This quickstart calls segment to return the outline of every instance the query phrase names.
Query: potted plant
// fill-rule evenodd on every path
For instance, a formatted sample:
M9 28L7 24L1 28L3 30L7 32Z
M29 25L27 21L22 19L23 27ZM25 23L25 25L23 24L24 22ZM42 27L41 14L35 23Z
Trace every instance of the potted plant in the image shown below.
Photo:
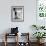
M36 32L33 34L37 39L38 43L42 43L40 41L42 38L46 38L43 36L46 36L46 33L44 32Z

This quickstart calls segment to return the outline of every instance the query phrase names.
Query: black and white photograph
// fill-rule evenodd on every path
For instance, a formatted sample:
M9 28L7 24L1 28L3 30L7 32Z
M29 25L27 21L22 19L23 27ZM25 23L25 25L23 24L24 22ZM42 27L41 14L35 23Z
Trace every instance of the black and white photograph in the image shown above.
M12 6L11 9L11 21L14 22L23 22L24 20L24 6Z

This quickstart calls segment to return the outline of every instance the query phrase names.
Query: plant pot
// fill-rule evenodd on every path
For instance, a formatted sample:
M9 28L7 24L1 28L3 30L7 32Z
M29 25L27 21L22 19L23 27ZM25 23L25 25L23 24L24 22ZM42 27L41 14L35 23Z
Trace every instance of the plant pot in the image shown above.
M44 40L46 39L40 39L40 43L44 43Z
M39 39L36 41L40 44L43 43L45 39Z
M37 43L40 43L40 39L37 39Z

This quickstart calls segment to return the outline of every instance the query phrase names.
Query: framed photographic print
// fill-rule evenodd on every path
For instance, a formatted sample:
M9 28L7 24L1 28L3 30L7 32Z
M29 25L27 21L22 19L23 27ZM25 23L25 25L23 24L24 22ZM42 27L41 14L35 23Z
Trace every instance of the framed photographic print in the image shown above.
M23 22L24 20L24 6L12 6L11 9L11 21L14 22Z

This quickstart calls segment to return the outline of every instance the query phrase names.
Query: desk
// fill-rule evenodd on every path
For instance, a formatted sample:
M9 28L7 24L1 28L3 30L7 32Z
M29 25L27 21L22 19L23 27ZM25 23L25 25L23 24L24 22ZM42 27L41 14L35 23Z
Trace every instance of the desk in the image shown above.
M15 43L16 45L15 46L19 46L20 45L21 46L22 45L23 46L25 44L26 46L30 46L30 42L29 42L29 33L21 33L21 36L23 36L23 37L26 36L27 42L24 41L24 42L22 42L20 43L20 42L18 42L18 33L17 34L10 34L10 33L7 33L5 34L5 46L7 46L8 45L7 39L9 37L10 38L10 36L17 36L16 38L17 38L17 42ZM7 36L9 36L7 37Z

